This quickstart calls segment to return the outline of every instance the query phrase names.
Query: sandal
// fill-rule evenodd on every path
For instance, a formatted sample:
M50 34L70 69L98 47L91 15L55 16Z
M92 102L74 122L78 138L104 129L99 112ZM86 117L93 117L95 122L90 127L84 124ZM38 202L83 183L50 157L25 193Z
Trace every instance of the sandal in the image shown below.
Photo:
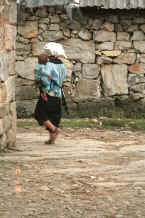
M46 130L53 134L57 133L57 127L53 130L52 130L48 127L46 127Z
M46 145L51 144L55 144L55 141L58 134L58 130L56 127L53 131L47 128L51 134L52 137L53 138L46 141L45 140L45 144L48 144Z
M57 128L56 128L52 131L53 130L49 131L52 133L50 134L56 134L57 136L58 132Z
M50 140L45 141L45 143L46 145L51 144L55 144L51 141L53 140L48 139Z
M53 131L51 131L51 139L52 137L51 142L53 144L55 144L55 141L58 134L58 129L57 128Z

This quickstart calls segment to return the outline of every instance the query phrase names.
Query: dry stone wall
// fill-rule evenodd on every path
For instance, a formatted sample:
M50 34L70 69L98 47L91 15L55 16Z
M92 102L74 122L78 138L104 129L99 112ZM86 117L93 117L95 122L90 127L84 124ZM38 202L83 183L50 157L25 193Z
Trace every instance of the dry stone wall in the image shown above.
M130 109L127 116L131 115L131 111L136 111L137 115L140 108L144 114L145 92L145 15L144 11L131 10L127 11L103 10L99 10L92 8L82 9L82 14L77 15L75 10L73 13L74 17L73 22L70 22L66 13L64 7L43 7L34 9L25 9L23 25L18 26L17 43L17 55L16 70L17 74L16 85L17 112L19 116L31 116L33 112L38 93L33 86L34 73L33 70L34 66L37 62L37 56L42 53L45 42L53 41L62 43L65 49L68 59L65 64L68 70L68 75L66 80L66 84L71 87L71 97L70 106L73 112L87 114L96 114L103 115L112 110L112 108L121 107L127 112L126 108Z
M0 1L0 150L2 150L6 148L7 147L12 146L15 144L16 136L16 113L15 90L15 56L16 48L15 44L16 36L16 32L17 12L16 1L12 0L10 0L8 4L4 1Z

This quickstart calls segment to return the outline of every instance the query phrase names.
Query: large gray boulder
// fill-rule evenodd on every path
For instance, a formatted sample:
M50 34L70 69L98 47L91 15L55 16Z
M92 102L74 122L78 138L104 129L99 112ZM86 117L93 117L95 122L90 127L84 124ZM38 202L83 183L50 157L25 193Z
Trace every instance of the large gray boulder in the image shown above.
M127 65L123 64L122 65L116 64L112 64L114 65L103 65L101 69L101 72L103 81L104 95L106 96L121 95L128 94L127 74Z
M73 59L78 60L83 63L95 63L95 47L93 41L83 41L79 39L69 39L71 40L66 40L62 41L62 43L64 46L65 52L66 50L66 54L68 57L68 59L73 60Z
M38 62L37 58L33 57L28 57L28 58L24 60L26 61L17 61L16 64L16 71L17 75L23 78L30 80L34 80L34 67Z

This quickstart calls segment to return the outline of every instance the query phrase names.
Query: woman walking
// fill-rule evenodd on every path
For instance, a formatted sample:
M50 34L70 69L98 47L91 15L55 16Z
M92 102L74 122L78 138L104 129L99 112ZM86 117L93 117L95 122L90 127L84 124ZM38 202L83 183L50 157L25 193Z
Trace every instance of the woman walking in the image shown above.
M54 144L58 133L58 129L61 119L61 105L62 91L61 87L63 86L63 82L66 76L66 69L63 63L58 57L51 55L50 57L49 55L49 60L47 63L39 61L39 64L35 66L35 70L36 76L35 75L36 82L41 84L40 93L38 101L35 110L34 116L37 121L38 121L39 125L44 125L49 132L49 140L44 143L49 144ZM43 76L43 78L41 78L41 73ZM47 82L46 77L47 75L48 80ZM43 54L43 59L45 59L44 56Z

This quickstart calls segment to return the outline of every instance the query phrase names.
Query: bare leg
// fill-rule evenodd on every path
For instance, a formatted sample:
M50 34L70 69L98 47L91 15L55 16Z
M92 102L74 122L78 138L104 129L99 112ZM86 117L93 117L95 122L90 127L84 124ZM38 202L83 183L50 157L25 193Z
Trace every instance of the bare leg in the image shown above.
M50 143L51 144L55 144L55 142L57 134L57 127L55 125L54 126L50 120L48 120L44 122L44 124L49 130L50 128L50 141L49 139Z
M44 122L44 125L52 131L55 131L56 127L56 126L53 125L51 121L48 120Z

